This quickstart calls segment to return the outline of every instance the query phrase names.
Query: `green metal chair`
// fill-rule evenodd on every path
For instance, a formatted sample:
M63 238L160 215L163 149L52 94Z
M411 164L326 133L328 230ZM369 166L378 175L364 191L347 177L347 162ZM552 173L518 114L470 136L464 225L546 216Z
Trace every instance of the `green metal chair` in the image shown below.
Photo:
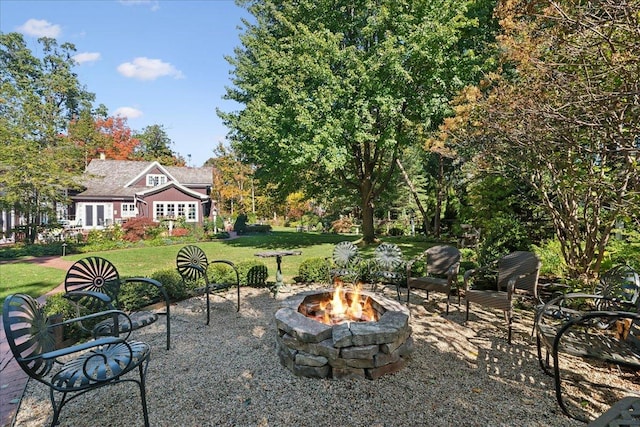
M209 325L210 321L210 306L209 295L213 292L225 290L233 286L237 286L237 311L240 312L240 279L238 270L233 262L226 260L219 259L219 260L208 261L206 254L201 248L195 245L187 245L179 250L176 259L177 270L185 284L194 284L203 283L206 297L206 324ZM208 273L209 266L213 264L224 264L230 267L235 273L235 281L232 283L214 283L210 281L210 276Z
M68 402L88 392L104 386L125 382L136 382L139 388L143 412L144 425L149 427L145 381L151 351L149 346L144 342L129 341L130 327L124 337L106 336L62 348L56 348L55 329L79 322L97 321L108 319L116 323L123 322L131 324L132 320L123 311L111 310L93 313L79 318L70 319L54 324L50 323L36 300L26 294L15 294L7 296L3 305L3 323L7 341L12 353L22 370L31 378L46 385L49 389L53 412L51 426L58 424L61 410ZM140 379L127 375L137 369ZM86 420L86 424L92 424L91 420Z
M103 311L107 309L122 309L119 299L121 287L127 283L134 283L138 286L147 286L145 292L140 292L140 298L146 298L149 305L160 301L164 303L164 312L159 312L148 310L138 310L127 313L132 322L119 322L119 333L129 332L129 328L135 330L149 325L157 321L160 315L164 315L166 319L166 349L170 350L170 299L162 283L150 278L138 277L121 279L116 267L111 262L104 258L92 256L79 260L72 265L67 272L64 283L65 289L64 297L76 303L79 308L83 308L91 312ZM112 335L115 326L113 320L106 320L93 329L91 333L103 335Z

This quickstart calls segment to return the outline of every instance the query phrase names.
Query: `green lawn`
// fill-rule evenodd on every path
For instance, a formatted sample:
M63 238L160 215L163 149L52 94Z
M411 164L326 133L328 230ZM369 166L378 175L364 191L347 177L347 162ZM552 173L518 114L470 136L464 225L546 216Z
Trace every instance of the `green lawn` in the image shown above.
M291 229L283 229L267 234L245 236L235 239L222 241L202 242L196 244L205 251L209 260L224 259L236 262L247 260L259 260L266 264L269 272L269 281L275 281L276 258L256 258L255 253L277 250L297 250L303 253L299 256L283 256L282 267L285 284L297 276L300 264L306 259L314 257L330 257L335 243L346 240L356 241L360 237L356 235L345 235L297 232ZM148 276L159 270L175 268L176 254L184 244L155 247L147 247L99 252L94 252L89 255L102 256L114 263L121 276ZM4 300L8 294L22 292L38 297L52 289L64 280L65 272L24 262L19 262L12 264L0 264L0 299ZM409 259L435 243L426 241L422 238L395 238L384 239L397 244L402 248L405 259ZM363 256L371 256L377 245L361 246ZM62 258L74 262L90 254L73 254Z

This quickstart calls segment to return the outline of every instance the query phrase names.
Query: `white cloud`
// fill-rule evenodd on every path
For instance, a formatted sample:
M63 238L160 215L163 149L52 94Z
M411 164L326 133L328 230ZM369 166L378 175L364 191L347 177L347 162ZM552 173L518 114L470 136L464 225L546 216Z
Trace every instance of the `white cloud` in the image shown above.
M127 77L134 78L141 80L154 80L160 77L167 76L171 76L177 79L184 78L184 75L172 65L157 59L151 59L144 57L139 57L130 62L125 62L117 67L118 72Z
M79 64L94 62L100 59L101 58L101 54L97 52L84 52L73 56L73 59Z
M133 107L121 107L117 109L116 109L114 115L124 117L128 119L132 119L140 117L143 115L143 112Z
M55 25L45 20L30 19L17 29L24 34L31 36L38 37L43 37L56 38L60 35L61 31L61 27L59 25Z
M157 0L119 0L120 3L128 6L147 5L151 5L151 9L152 11L156 11L160 8L159 3Z

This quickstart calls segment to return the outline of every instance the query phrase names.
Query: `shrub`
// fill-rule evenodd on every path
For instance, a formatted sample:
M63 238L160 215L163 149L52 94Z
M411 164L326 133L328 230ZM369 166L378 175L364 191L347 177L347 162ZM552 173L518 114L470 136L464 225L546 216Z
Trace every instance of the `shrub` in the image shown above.
M186 236L190 234L190 230L185 228L177 228L172 230L172 237L181 237Z
M78 306L69 300L63 297L62 293L49 296L46 301L43 310L46 316L51 317L49 316L61 315L63 320L67 320L88 314L90 313L82 307L78 312ZM79 323L75 323L66 327L63 333L63 339L71 339L75 341L79 340L84 337L88 336L88 333L82 329Z
M266 286L266 283L268 275L268 268L264 263L254 260L244 261L235 264L239 271L240 281L241 285L245 286L262 287Z
M228 265L223 263L214 263L210 264L207 271L209 280L213 283L220 284L232 284L236 282L236 277L235 273L232 268ZM240 272L240 277L242 280L242 275Z
M534 246L534 250L541 262L541 275L546 276L552 276L562 278L566 277L567 267L562 254L559 241L556 238L542 243L541 246Z
M298 279L301 282L307 283L320 282L326 282L329 276L329 270L327 261L321 257L316 257L314 258L309 258L303 261L299 266Z
M354 225L352 218L348 217L343 217L336 220L331 223L331 228L333 232L340 233L349 233Z
M270 232L272 229L271 225L267 224L256 224L252 225L249 225L245 227L245 232L248 233L263 233Z
M234 231L238 233L238 234L242 234L246 232L248 218L246 214L242 213L238 215L234 224Z
M480 265L484 266L501 257L514 251L523 250L529 250L530 242L526 229L516 217L512 216L495 216L487 225L484 233L484 237L480 243L478 254L478 261Z
M194 284L184 283L179 273L174 269L167 269L154 272L151 276L151 278L158 281L163 284L171 301L177 301L185 299L193 294L196 286Z
M131 282L122 284L118 298L119 308L125 311L134 311L162 300L161 294L157 287L154 285L142 282Z
M135 242L140 240L151 239L157 236L162 231L158 223L149 218L143 217L138 217L127 220L122 227L125 233L124 239L128 241Z

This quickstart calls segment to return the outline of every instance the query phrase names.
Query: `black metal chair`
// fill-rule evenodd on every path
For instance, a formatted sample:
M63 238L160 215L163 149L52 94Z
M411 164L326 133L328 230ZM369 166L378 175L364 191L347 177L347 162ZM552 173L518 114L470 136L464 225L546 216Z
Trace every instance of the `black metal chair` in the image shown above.
M121 286L126 283L135 283L139 286L150 285L149 292L141 292L141 298L146 297L149 304L160 301L164 302L165 312L143 310L127 313L132 322L119 322L119 332L123 333L138 329L153 323L163 314L166 318L166 349L170 350L170 301L167 293L163 285L154 279L139 277L121 279L117 270L111 262L101 257L86 257L74 263L67 272L65 279L65 298L75 302L79 308L83 308L91 312L103 311L107 309L122 309L119 299ZM114 323L110 320L106 320L95 327L91 332L100 335L109 335L113 333Z
M371 267L371 274L374 284L380 283L384 285L391 285L396 287L398 301L400 301L400 287L406 284L405 262L403 258L402 252L399 246L391 243L382 243L374 250L374 258Z
M106 336L67 347L56 349L55 329L78 322L84 322L108 318L115 322L132 322L125 312L114 310L99 312L53 324L48 320L38 302L28 295L16 294L7 296L3 305L3 321L6 338L12 353L22 370L30 377L46 385L49 389L53 412L51 427L58 423L62 408L70 401L89 391L108 385L124 382L135 382L139 385L145 427L149 425L146 397L145 378L151 351L149 346L144 342L128 341L129 333L123 338L115 336ZM125 376L136 369L139 373L140 379ZM91 420L85 420L88 425Z
M411 288L426 290L428 300L429 292L438 292L443 293L447 296L446 309L446 313L449 314L449 303L451 292L455 291L458 298L458 304L460 304L460 294L458 286L458 276L461 256L460 251L456 247L448 245L438 245L430 248L425 251L421 255L407 263L406 271L407 277L407 304L409 301ZM424 275L417 277L412 275L412 268L419 262L423 263L424 271Z
M331 258L327 258L329 275L329 283L332 284L343 281L355 284L361 279L361 263L362 259L357 246L349 241L343 241L335 245Z
M464 276L464 283L466 306L466 320L469 321L469 313L470 303L475 303L504 311L508 327L508 342L511 343L513 316L513 303L517 296L515 292L520 291L534 298L536 302L539 300L537 292L538 280L541 263L534 253L525 251L516 251L501 258L498 262L497 280L492 289L476 289L472 287L474 277L481 269L468 270Z
M221 259L208 261L205 253L200 247L193 245L187 245L179 250L176 259L177 270L181 277L184 284L195 284L203 282L206 299L206 324L209 325L210 321L210 306L209 295L213 292L225 290L233 286L237 287L237 311L240 312L240 279L238 270L234 263L230 261ZM235 283L211 283L208 271L210 264L224 264L229 266L235 273Z

